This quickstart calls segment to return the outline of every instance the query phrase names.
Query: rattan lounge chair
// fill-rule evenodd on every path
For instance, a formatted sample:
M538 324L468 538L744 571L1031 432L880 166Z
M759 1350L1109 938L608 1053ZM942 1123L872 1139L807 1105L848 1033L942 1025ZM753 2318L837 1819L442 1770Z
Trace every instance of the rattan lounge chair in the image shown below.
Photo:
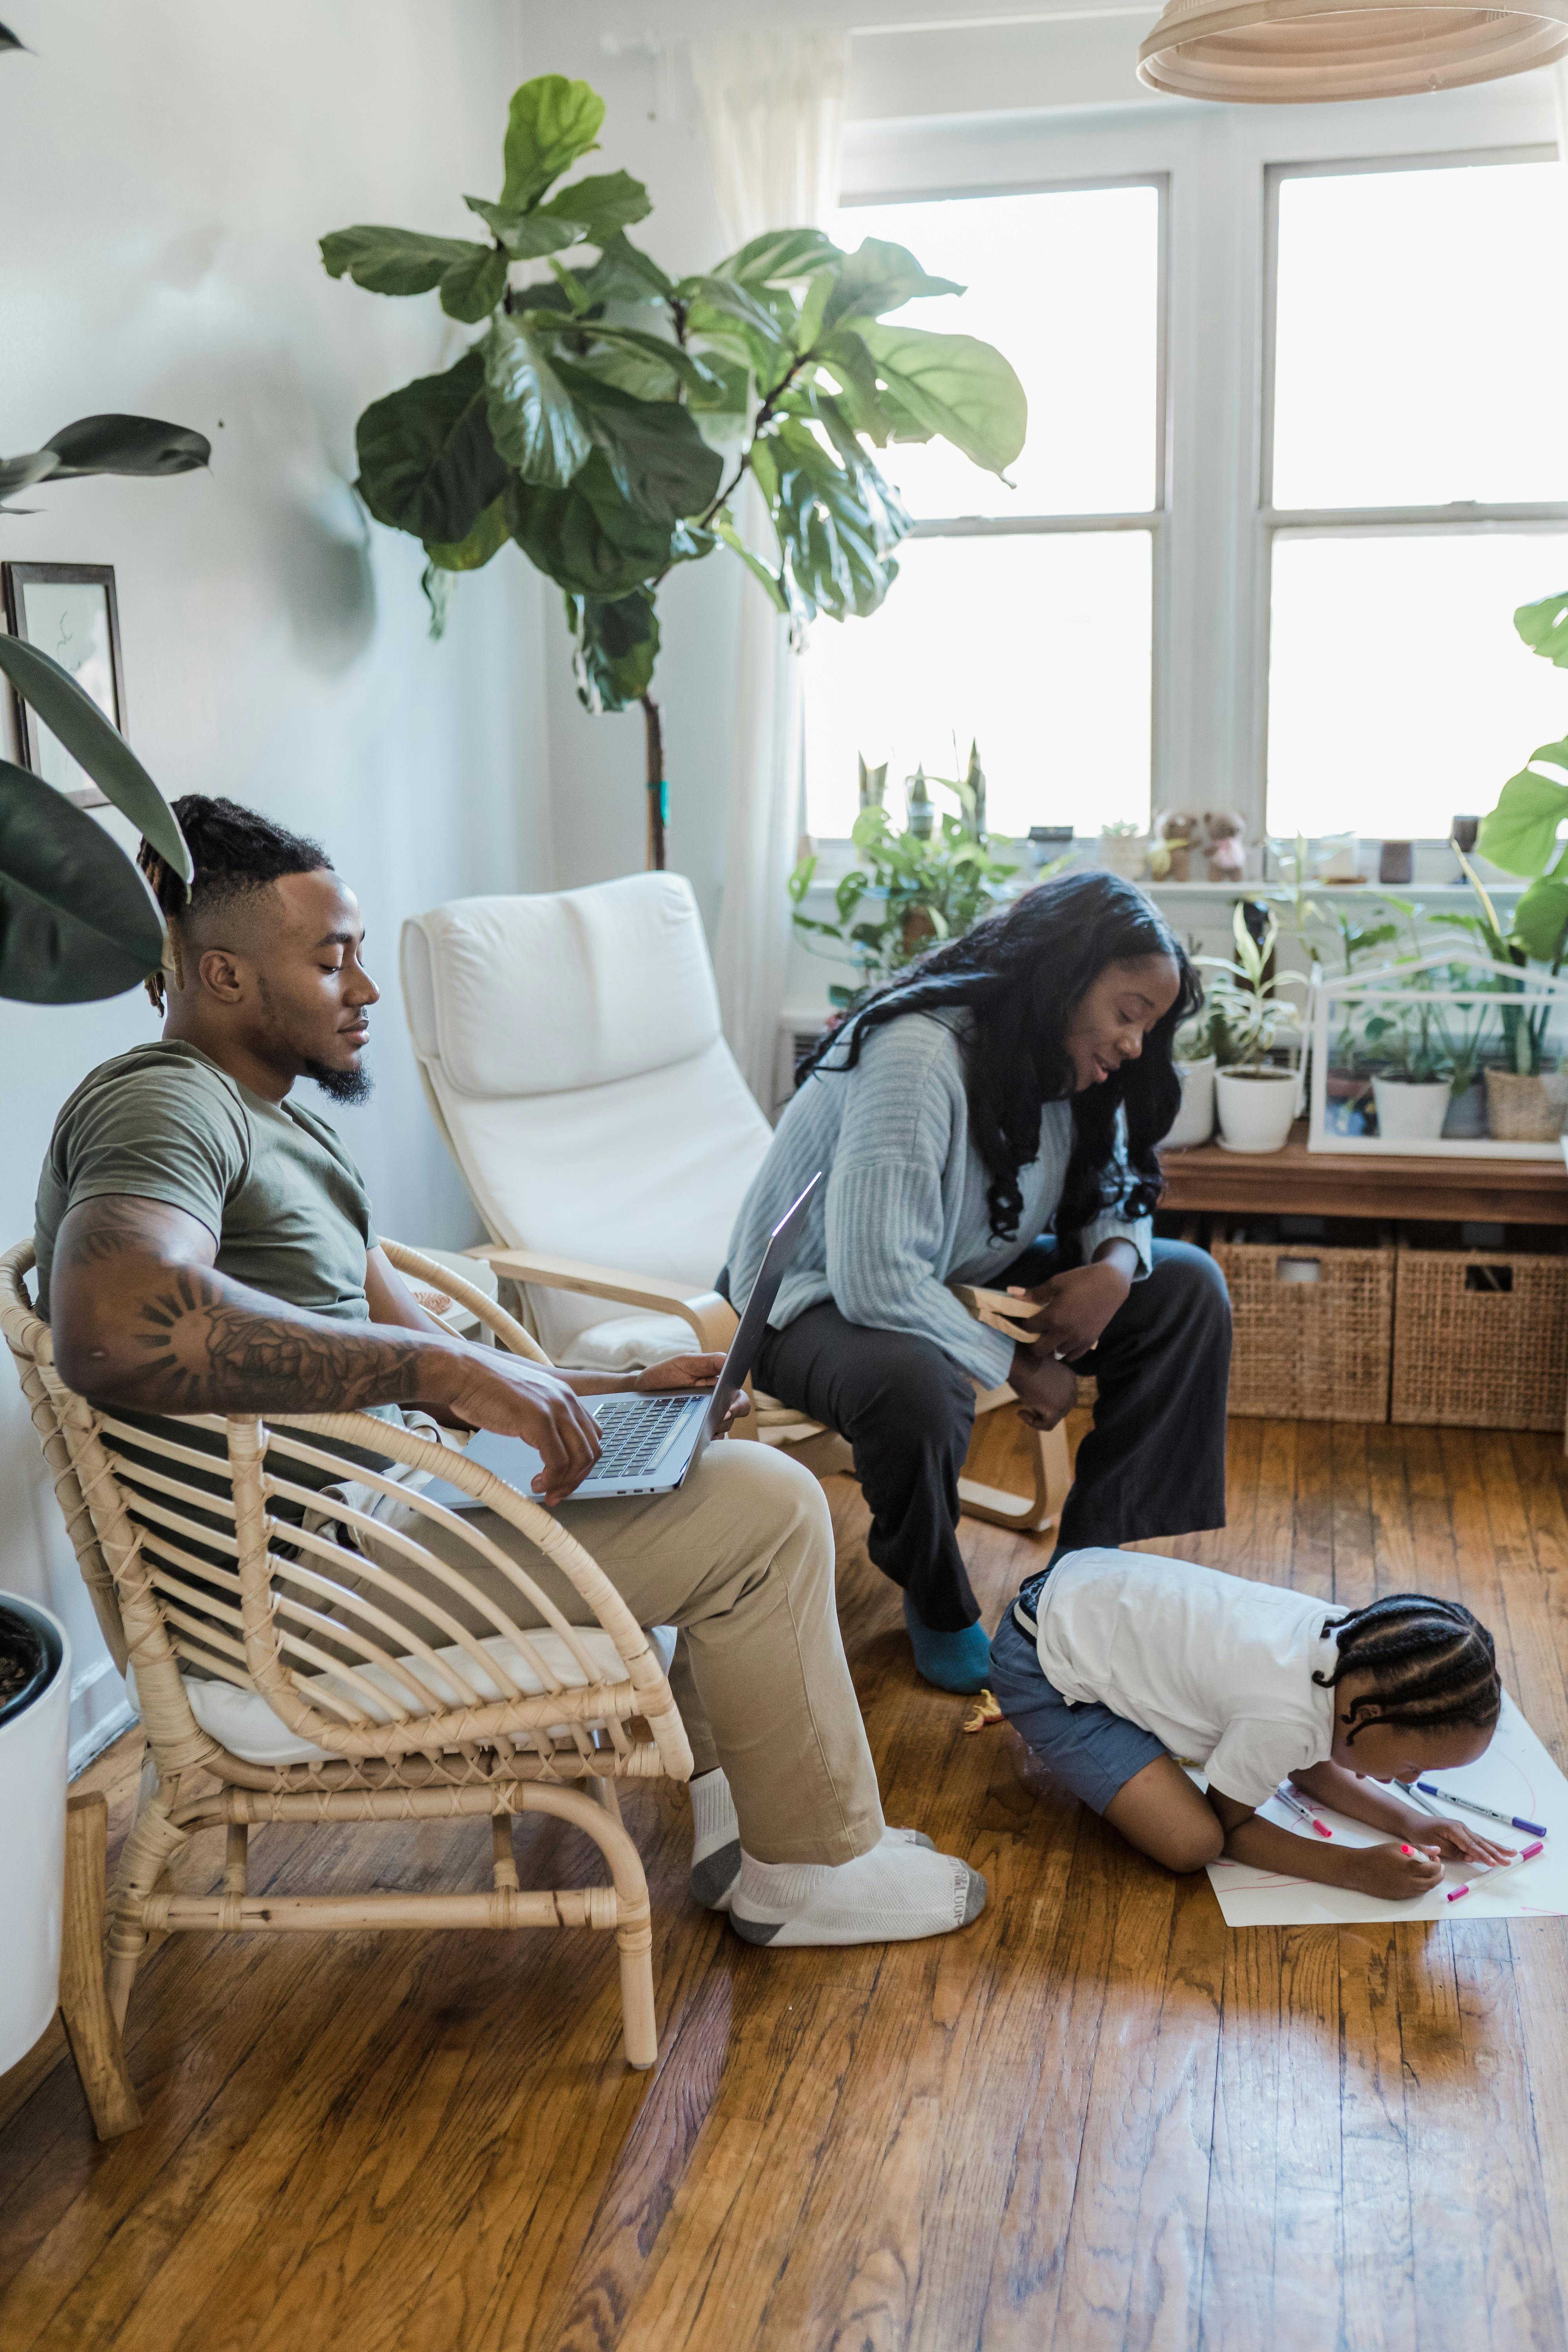
M188 1418L189 1444L89 1405L55 1375L50 1334L26 1293L34 1251L25 1243L0 1257L0 1317L100 1625L119 1669L131 1671L148 1744L140 1802L110 1903L107 1987L115 2025L121 2024L148 1936L171 1931L587 1927L616 1935L626 2060L647 2069L657 2056L648 1895L641 1860L619 1817L618 1780L689 1778L692 1757L660 1651L584 1549L549 1512L457 1453L358 1412L291 1416L286 1434L250 1416ZM247 1883L249 1831L264 1823L420 1821L488 1816L493 1835L492 1888L479 1893L252 1895ZM471 1523L340 1451L358 1446L458 1485L531 1538L569 1581L583 1604L574 1623ZM521 1888L512 1844L513 1816L544 1811L577 1826L602 1849L611 1884L574 1889ZM486 1295L413 1252L383 1243L395 1265L458 1297L513 1351L542 1359L538 1344ZM227 1841L221 1892L190 1895L170 1886L170 1866L197 1832L222 1827ZM408 1502L420 1517L400 1533L321 1493L324 1476ZM493 1628L481 1637L405 1578L419 1573ZM520 1625L493 1598L497 1572L545 1627ZM491 1574L483 1592L450 1562L451 1542ZM372 1536L382 1567L338 1539L342 1528ZM437 1524L449 1538L444 1560L419 1538Z

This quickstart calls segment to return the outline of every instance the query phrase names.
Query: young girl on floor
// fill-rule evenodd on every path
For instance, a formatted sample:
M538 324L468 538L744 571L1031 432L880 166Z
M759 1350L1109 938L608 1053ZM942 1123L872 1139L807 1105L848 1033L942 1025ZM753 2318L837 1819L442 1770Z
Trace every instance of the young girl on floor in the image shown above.
M1418 1594L1391 1595L1351 1612L1300 1593L1163 1557L1099 1549L1068 1553L1024 1586L992 1645L992 1686L1002 1709L1037 1754L1081 1799L1152 1860L1184 1873L1226 1858L1398 1901L1423 1895L1440 1881L1445 1858L1499 1864L1512 1853L1462 1823L1419 1812L1381 1786L1473 1763L1490 1743L1502 1699L1490 1634L1464 1606ZM1315 1841L1256 1817L1258 1809L1286 1778L1306 1797L1384 1832L1386 1842L1363 1849ZM1175 1758L1201 1764L1209 1782L1204 1796Z

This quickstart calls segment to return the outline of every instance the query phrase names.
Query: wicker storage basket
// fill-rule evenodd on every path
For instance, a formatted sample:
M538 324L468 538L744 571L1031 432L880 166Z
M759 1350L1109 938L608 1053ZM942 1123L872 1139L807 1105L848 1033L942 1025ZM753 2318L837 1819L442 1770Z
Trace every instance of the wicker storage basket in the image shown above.
M1568 1377L1568 1255L1400 1247L1397 1265L1391 1420L1396 1423L1558 1432L1563 1429Z
M1489 1131L1493 1139L1521 1141L1552 1141L1563 1129L1568 1099L1568 1073L1552 1072L1533 1076L1488 1067L1485 1071Z
M1395 1254L1391 1239L1353 1247L1312 1242L1237 1243L1215 1236L1211 1250L1226 1278L1231 1299L1234 1333L1228 1409L1231 1415L1383 1423L1388 1417Z

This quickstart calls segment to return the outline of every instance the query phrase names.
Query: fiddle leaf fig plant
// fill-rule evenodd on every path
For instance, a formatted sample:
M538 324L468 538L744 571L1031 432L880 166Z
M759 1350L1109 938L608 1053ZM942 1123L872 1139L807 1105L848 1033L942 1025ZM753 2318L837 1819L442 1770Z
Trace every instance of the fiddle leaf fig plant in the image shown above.
M433 629L438 635L457 577L490 562L510 540L562 591L580 699L594 713L642 706L646 726L649 864L662 866L667 802L660 715L651 689L660 646L657 593L674 569L722 551L741 562L799 638L809 621L874 614L898 574L895 549L910 522L871 454L893 442L942 436L1003 478L1024 445L1027 404L1016 373L994 348L968 335L931 332L889 317L913 299L962 293L897 244L869 238L850 254L812 227L766 232L706 272L674 279L627 236L651 211L646 188L623 170L563 177L597 146L605 106L587 84L551 74L522 84L510 100L499 197L464 197L485 238L358 225L321 239L328 273L387 297L436 294L450 319L480 331L445 371L402 386L368 407L358 423L359 490L375 519L422 541ZM768 519L763 544L750 545L734 504L749 475Z

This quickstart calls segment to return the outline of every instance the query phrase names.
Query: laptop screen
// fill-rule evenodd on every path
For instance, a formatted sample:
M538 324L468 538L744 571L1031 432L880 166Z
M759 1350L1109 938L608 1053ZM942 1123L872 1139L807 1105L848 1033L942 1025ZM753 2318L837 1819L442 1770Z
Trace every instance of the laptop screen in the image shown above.
M730 1402L750 1375L784 1276L803 1239L810 1204L823 1176L819 1170L773 1229L757 1277L728 1350L713 1394L707 1420L707 1434L713 1439L722 1434Z

